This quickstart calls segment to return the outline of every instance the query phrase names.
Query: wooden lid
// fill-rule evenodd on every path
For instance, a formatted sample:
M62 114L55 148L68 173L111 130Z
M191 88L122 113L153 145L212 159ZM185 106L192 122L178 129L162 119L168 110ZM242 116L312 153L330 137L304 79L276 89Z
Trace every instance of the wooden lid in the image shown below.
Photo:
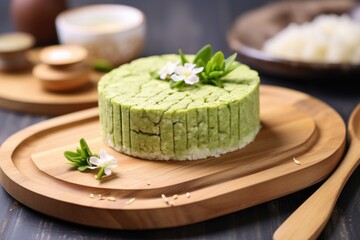
M7 54L14 53L26 50L31 48L35 44L35 40L33 36L29 34L20 32L12 32L14 33L9 33L1 34L0 37L0 54Z
M90 69L87 65L82 63L73 65L66 68L67 69L62 69L54 68L46 64L41 63L35 66L33 70L33 75L40 80L43 87L48 90L55 91L67 91L75 89L81 87L89 81L89 77Z
M74 45L54 45L56 46L52 46L44 48L40 53L40 61L43 63L54 66L61 66L73 64L82 62L83 61L87 58L88 53L86 49L82 47Z

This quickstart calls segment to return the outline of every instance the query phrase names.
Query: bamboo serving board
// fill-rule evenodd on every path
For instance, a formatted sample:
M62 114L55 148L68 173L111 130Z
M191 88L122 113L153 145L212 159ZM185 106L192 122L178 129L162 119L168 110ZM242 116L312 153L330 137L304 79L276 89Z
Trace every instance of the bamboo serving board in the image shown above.
M101 74L92 71L89 83L80 89L64 93L60 93L45 91L42 87L39 80L33 76L31 70L15 73L0 72L0 107L18 111L31 113L53 115L58 115L81 110L97 106L97 83L101 75ZM29 54L31 60L36 64L39 50L32 50Z
M8 193L20 202L38 211L54 217L77 223L93 226L118 229L149 229L179 226L193 223L213 218L271 200L305 188L323 179L331 173L338 163L344 151L346 130L343 120L333 109L315 98L299 92L279 87L261 86L261 120L262 128L254 142L242 149L219 157L193 161L152 161L139 159L118 153L106 146L101 139L97 108L87 110L52 119L29 127L15 134L5 141L0 150L1 183ZM116 157L119 165L111 176L100 182L94 178L94 172L81 173L71 168L63 156L64 150L75 150L81 137L85 138L94 152L104 149ZM167 204L160 195L164 194L172 204ZM97 199L100 193L104 200ZM298 159L298 163L294 162L293 158ZM172 199L176 193L178 198ZM89 197L94 193L94 198Z

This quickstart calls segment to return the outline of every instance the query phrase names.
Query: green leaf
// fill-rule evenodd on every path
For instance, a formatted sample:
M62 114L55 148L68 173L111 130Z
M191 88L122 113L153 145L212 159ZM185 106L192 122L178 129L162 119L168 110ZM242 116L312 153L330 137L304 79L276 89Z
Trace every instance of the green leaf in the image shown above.
M108 60L102 59L96 59L98 60L94 60L96 61L94 62L92 67L97 71L102 72L108 72L115 68L114 67Z
M175 82L177 81L172 81L170 82L170 86L172 89L177 88L178 88L184 84L184 82L185 81L181 80L179 81Z
M77 154L82 157L83 156L83 152L81 148L77 148L76 151Z
M65 158L69 159L68 160L79 157L78 153L70 151L65 151L64 154Z
M79 166L80 165L82 165L83 161L81 160L73 159L69 160L71 159L68 159L69 161Z
M211 59L206 65L205 68L205 72L207 75L211 72L214 65L214 63Z
M206 65L206 63L201 59L199 59L196 64L197 67L205 67Z
M224 70L220 68L223 64L224 60L224 55L221 51L217 51L219 52L216 52L214 56L213 55L212 59L214 63L214 65L212 69L213 70Z
M222 77L224 77L234 70L236 67L236 65L231 65L230 68L225 71Z
M64 154L65 158L66 158L70 161L66 164L70 164L76 167L78 171L82 172L85 171L91 167L93 166L90 162L90 157L94 156L99 158L98 154L93 154L85 140L85 139L81 138L80 141L80 147L76 148L76 152L69 151L65 151ZM104 168L102 168L98 174L97 180L98 179L100 179L104 174Z
M223 83L220 79L216 79L212 81L213 84L217 86L222 88L223 87Z
M207 74L203 71L203 72L200 73L200 75L203 80L207 80L208 78Z
M188 63L188 61L183 53L184 52L180 49L179 48L179 52L181 63L181 65L185 65L183 64Z
M87 143L86 142L82 137L80 140L80 144L81 148L86 155L88 159L90 157L93 155L90 150Z
M160 80L160 76L156 71L152 71L149 73L152 78Z
M226 66L225 61L223 61L221 65L219 70L220 70L224 71L225 69L225 64Z
M212 55L212 49L211 45L208 44L203 47L203 48L199 50L195 57L195 58L193 62L194 63L198 66L197 67L205 66L206 63L211 59ZM202 60L203 64L199 65L199 60Z
M228 71L230 68L232 64L235 60L237 56L237 53L235 53L233 54L225 60L225 71ZM232 71L231 69L230 71Z
M78 170L82 172L88 169L90 167L88 165L85 165L77 167Z
M214 71L209 74L209 78L216 78L216 79L221 77L224 72L222 71Z

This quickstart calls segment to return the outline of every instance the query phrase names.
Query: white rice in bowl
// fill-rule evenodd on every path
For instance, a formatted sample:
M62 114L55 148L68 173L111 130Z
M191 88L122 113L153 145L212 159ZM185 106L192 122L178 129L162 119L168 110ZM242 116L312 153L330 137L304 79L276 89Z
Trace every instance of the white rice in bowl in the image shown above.
M300 25L298 24L292 23L276 35L265 42L263 49L266 52L274 56L285 59L292 60L310 62L335 63L358 64L360 63L360 23L354 21L347 15L338 16L336 15L319 15L311 22L307 22Z

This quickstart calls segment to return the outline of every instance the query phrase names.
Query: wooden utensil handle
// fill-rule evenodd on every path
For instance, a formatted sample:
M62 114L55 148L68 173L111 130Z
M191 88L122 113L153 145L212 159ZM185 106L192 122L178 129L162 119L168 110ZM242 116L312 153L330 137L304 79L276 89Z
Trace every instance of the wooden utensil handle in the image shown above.
M279 240L300 239L315 239L318 237L325 226L332 213L332 212L340 193L349 177L359 164L360 152L359 153L360 143L354 140L349 149L347 154L339 166L336 170L321 187L296 210L276 231L273 236L273 239Z

